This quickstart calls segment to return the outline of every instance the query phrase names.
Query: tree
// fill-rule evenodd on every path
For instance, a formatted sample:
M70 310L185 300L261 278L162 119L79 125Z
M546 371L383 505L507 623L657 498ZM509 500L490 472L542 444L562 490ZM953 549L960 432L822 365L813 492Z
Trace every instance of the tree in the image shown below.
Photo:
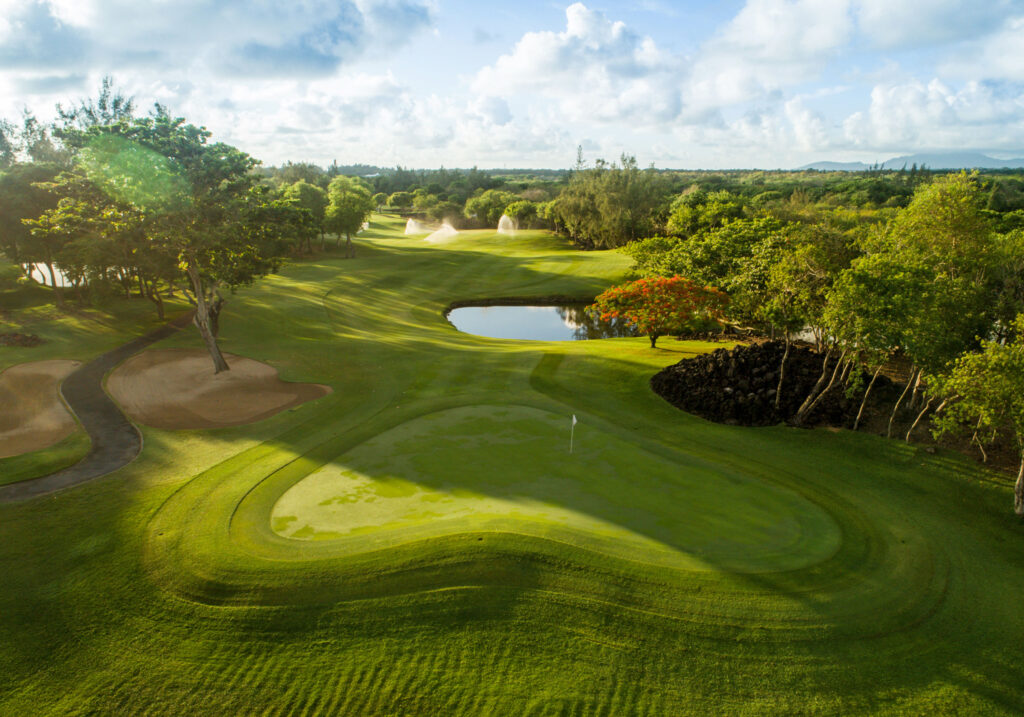
M1014 509L1017 515L1024 516L1024 313L1014 321L1015 339L1007 343L984 341L980 352L967 354L957 359L947 374L937 379L933 390L947 399L947 406L944 413L937 413L933 420L936 436L949 432L974 428L976 441L980 429L988 429L983 433L992 436L1002 431L1011 435L1018 447L1020 462L1014 492Z
M112 76L106 76L102 79L100 89L96 100L88 99L80 100L77 106L67 110L57 104L57 114L63 125L63 129L58 128L57 133L59 137L63 130L69 130L73 128L84 129L94 126L112 125L122 121L131 121L134 116L134 98L126 95L114 87Z
M889 435L905 398L910 395L909 406L915 409L921 400L928 410L928 381L956 357L977 346L977 337L991 335L998 310L993 300L999 275L995 265L1000 254L987 218L982 212L982 199L976 176L961 172L918 187L910 204L896 214L885 230L863 236L864 253L838 280L827 309L829 331L849 348L883 362L888 354L900 351L913 362L905 390L896 401L890 416Z
M538 215L538 205L532 201L526 200L519 200L508 205L505 209L505 214L515 222L515 226L520 229L526 229L531 228Z
M177 276L186 279L181 288L197 309L193 320L213 360L215 373L229 369L216 341L220 312L225 301L222 291L240 287L277 268L287 246L281 237L289 228L270 223L255 229L252 225L253 207L267 199L251 192L257 180L253 170L259 161L229 145L209 142L211 132L173 117L159 105L151 117L66 131L64 141L78 152L79 163L88 178L115 201L129 205L145 217L148 251L161 252L178 267Z
M19 264L30 261L29 257L34 251L29 247L32 240L29 227L22 220L37 218L46 210L56 206L58 198L42 185L53 181L57 173L57 167L47 164L16 164L0 175L0 247L11 260Z
M60 200L55 208L46 210L36 219L27 219L23 222L28 226L33 240L28 258L34 262L41 262L47 267L58 307L64 308L64 296L62 287L57 283L54 267L56 258L64 247L75 238L83 233L83 229L87 221L88 206L69 198Z
M387 200L387 207L401 211L406 210L413 205L413 196L411 192L399 191L390 195Z
M506 208L518 199L516 195L504 191L491 189L482 192L466 201L464 213L468 219L475 219L483 225L490 227L496 227Z
M354 257L354 249L351 238L368 219L375 207L370 190L360 179L340 175L331 180L327 192L329 204L326 210L326 227L340 237L343 233L346 238L346 256L350 258Z
M610 288L598 296L590 309L599 314L603 321L619 318L626 320L650 338L651 347L655 349L657 339L663 335L684 330L697 319L721 321L722 312L728 301L727 297L715 288L704 286L680 276L645 278Z
M731 297L730 318L748 325L757 320L757 309L764 296L768 271L796 226L765 215L756 218L737 220L714 229L706 229L689 238L669 237L652 237L629 245L625 250L637 261L636 272L644 275L687 276L700 283L720 287Z
M744 216L744 203L742 199L725 190L709 193L699 190L694 191L691 189L679 195L671 204L666 227L669 233L681 236L690 236L703 229L714 229Z
M34 115L26 110L24 114L20 140L21 148L31 161L37 163L50 163L58 165L67 165L67 153L55 145L47 127L39 122Z
M284 199L290 201L296 206L309 212L313 224L319 232L321 237L321 249L325 243L325 233L326 211L328 204L327 192L318 186L309 183L304 180L299 180L286 188L283 194Z
M635 158L623 155L618 166L599 160L593 168L584 168L580 162L571 177L568 185L554 202L550 212L555 225L575 243L586 248L614 248L657 233L660 226L667 192L664 178L653 169L639 170Z
M17 159L17 151L15 131L12 125L5 120L0 119L0 170L4 170L14 165Z

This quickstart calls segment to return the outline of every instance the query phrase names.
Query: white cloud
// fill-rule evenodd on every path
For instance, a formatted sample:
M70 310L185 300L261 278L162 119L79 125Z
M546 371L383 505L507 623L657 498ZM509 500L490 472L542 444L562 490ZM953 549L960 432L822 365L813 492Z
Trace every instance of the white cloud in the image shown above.
M54 70L112 69L123 65L167 70L194 67L254 76L323 76L379 46L394 47L431 23L431 12L424 0L305 0L301 2L249 2L245 0L185 0L146 2L131 0L29 0L11 5L5 16L6 40L0 48L0 67L30 68Z
M936 78L928 83L917 82L875 87L871 94L870 108L865 112L856 112L844 121L844 136L851 146L883 150L903 151L908 148L950 149L977 148L1017 148L1024 145L1024 92L1019 88L1009 88L971 81L957 91Z
M437 52L436 39L421 31L432 25L436 0L301 0L295 3L237 0L0 0L0 117L16 118L25 104L44 116L53 103L94 92L103 74L113 73L117 86L136 97L142 112L155 100L270 164L292 159L420 166L569 166L581 141L590 158L628 153L663 166L792 166L836 153L859 154L870 161L895 153L944 148L1016 149L1024 146L1024 0L749 0L700 46L679 48L647 36L643 22L683 24L709 16L681 2L635 0L630 6L676 14L634 13L630 24L578 2L567 8L562 26L525 33L502 54L483 54L502 41L478 32L490 45L471 45L474 25L467 19L465 49Z
M916 0L857 0L857 17L861 31L876 46L891 48L908 48L954 41L958 42L991 33L999 27L1008 12L1021 11L1022 3L1017 0Z
M963 77L982 77L990 79L1001 79L1018 82L1024 82L1024 14L1007 19L998 30L974 43L970 44L947 61L942 64L941 70L945 73Z
M679 80L680 61L659 49L651 39L641 37L629 30L624 23L610 20L603 14L576 2L566 10L566 29L561 32L529 32L519 40L511 53L499 57L495 63L480 70L472 83L472 90L485 95L539 95L555 100L571 119L610 122L625 120L643 123L656 123L675 118L680 113Z
M785 116L789 124L794 143L798 149L809 152L820 151L828 148L832 143L831 132L825 120L820 114L809 109L805 106L801 98L795 98L785 103Z
M848 44L854 28L850 12L850 0L749 0L737 16L703 47L693 67L692 78L685 96L688 107L696 111L778 96L782 88L809 81L821 75L826 63Z

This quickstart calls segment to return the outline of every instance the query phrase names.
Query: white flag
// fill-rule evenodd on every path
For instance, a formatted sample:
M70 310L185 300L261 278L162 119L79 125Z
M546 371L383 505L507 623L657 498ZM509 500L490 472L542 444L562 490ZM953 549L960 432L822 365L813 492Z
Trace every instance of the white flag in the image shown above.
M574 413L572 416L572 424L574 427L577 423L578 422L576 417Z

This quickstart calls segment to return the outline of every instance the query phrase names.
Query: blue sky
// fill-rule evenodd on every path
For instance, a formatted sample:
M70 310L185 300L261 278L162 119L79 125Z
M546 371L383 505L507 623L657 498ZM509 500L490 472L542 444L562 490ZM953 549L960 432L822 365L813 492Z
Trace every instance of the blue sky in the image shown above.
M821 159L874 161L919 151L976 150L1003 157L1024 156L1024 0L637 0L630 2L482 2L435 0L0 0L0 117L16 120L25 106L48 118L56 102L69 103L93 92L107 73L144 108L156 100L270 164L287 160L434 167L568 167L581 144L588 160L632 154L644 165L697 168L792 167Z

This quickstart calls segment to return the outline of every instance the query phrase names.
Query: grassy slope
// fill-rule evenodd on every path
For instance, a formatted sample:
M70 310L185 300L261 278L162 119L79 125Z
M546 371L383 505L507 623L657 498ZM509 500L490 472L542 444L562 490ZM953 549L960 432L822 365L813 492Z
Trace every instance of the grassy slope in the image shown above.
M680 413L653 395L645 385L652 371L704 346L671 342L652 352L644 339L553 344L489 340L456 333L439 315L451 300L498 295L592 294L622 274L625 260L614 254L579 254L540 234L510 240L480 232L436 248L398 236L398 224L375 224L355 261L329 259L296 265L232 299L223 321L224 349L272 362L286 379L331 383L335 394L253 426L212 432L145 431L145 453L121 472L55 498L0 509L0 671L0 713L468 713L593 714L709 712L1019 712L1024 703L1024 678L1015 659L1024 625L1017 603L1024 587L1024 531L1010 516L1008 486L955 456L929 456L903 444L849 433L719 427ZM580 450L571 460L561 450L569 413L578 414ZM294 540L275 532L271 515L285 534L302 519L320 540ZM199 345L190 332L166 345Z

